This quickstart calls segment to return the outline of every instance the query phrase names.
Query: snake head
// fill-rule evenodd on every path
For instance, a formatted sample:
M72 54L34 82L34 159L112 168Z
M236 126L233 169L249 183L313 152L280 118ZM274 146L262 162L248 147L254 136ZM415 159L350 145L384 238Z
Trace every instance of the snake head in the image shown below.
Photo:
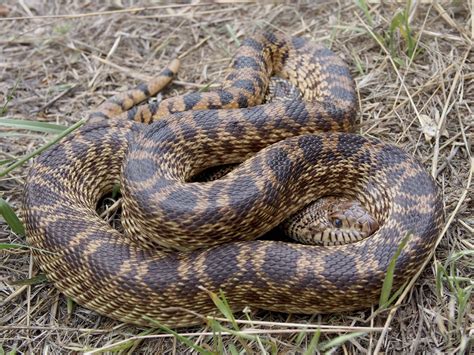
M350 200L340 199L342 200L337 200L328 208L327 219L324 224L324 227L332 237L336 237L338 242L354 242L366 238L378 229L379 225L376 219L363 207L359 201L355 200ZM325 234L323 229L322 234L323 236Z
M377 221L362 205L359 201L339 196L325 196L310 204L283 223L282 227L285 234L291 238L306 244L329 245L335 245L351 243L361 240L369 236L377 230L380 224Z

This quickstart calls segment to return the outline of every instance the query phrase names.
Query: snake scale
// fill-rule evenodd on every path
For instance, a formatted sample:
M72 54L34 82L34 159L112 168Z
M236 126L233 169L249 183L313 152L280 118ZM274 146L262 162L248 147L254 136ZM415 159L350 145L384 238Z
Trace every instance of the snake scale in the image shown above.
M216 308L206 291L223 291L233 309L239 310L246 306L290 313L321 313L347 311L364 308L377 301L388 266L402 240L409 234L408 242L397 259L393 287L400 286L417 271L432 249L441 225L441 204L436 184L418 161L400 149L375 139L352 133L356 114L355 86L346 64L330 50L305 39L266 32L244 40L233 59L229 72L219 90L186 94L155 103L135 106L158 91L171 80L177 68L175 62L149 83L109 99L90 115L90 121L37 158L30 170L24 191L23 208L28 241L41 268L58 289L78 303L101 314L130 323L150 325L149 317L174 328L201 322L198 316L212 313ZM381 225L372 236L354 243L332 246L309 245L256 239L321 196L340 193L359 200ZM126 232L120 233L98 216L96 210L99 199L119 182L123 196L122 223ZM270 76L275 74L287 79L301 91L303 98L261 104ZM189 182L191 177L209 166L242 163L223 178L207 182Z

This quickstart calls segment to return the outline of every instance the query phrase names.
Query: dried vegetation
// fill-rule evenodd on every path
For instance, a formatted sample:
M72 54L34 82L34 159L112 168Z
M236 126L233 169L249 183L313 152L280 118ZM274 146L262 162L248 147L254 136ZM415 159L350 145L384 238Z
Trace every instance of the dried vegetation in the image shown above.
M196 345L210 351L229 353L253 352L292 353L335 351L341 353L401 352L405 353L468 352L474 331L471 298L473 283L473 195L470 186L473 168L471 143L474 120L474 68L472 2L463 0L433 4L378 4L374 1L321 1L266 5L238 3L216 4L156 5L144 10L133 8L133 1L84 2L75 0L64 1L8 0L0 5L0 139L0 172L43 146L57 134L81 119L83 113L114 94L151 77L176 56L182 56L182 66L178 78L162 95L168 96L216 86L223 77L232 54L243 38L262 28L309 37L332 48L347 60L353 70L360 98L360 132L397 144L421 160L436 179L443 195L445 226L434 256L415 283L387 310L378 313L376 309L339 315L298 316L256 311L236 315L243 320L250 318L255 322L241 323L239 333L214 335L210 327L187 329L185 336ZM39 274L28 248L12 248L26 241L0 219L0 352L49 353L116 350L122 353L180 353L197 350L158 329L149 330L116 322L73 304L40 277L25 284L14 284L19 280L30 279ZM20 206L21 192L30 158L24 164L0 176L0 196L18 213ZM18 127L19 122L4 119L52 123L56 126ZM319 331L306 324L321 325Z

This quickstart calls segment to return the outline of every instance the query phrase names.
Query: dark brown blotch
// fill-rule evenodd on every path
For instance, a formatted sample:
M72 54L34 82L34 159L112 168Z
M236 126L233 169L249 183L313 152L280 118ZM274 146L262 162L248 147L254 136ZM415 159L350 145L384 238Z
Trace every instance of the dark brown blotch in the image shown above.
M326 279L331 280L331 283L340 291L347 290L352 287L355 279L358 279L357 274L357 265L358 261L354 255L346 253L341 250L332 250L322 257L322 262L324 266L322 274ZM358 281L363 282L363 279Z
M292 44L295 49L299 49L303 47L307 44L307 42L304 38L300 37L292 37L291 40Z
M48 237L43 240L43 247L52 252L64 252L64 246L70 245L69 244L77 239L79 234L87 233L89 229L88 217L84 218L84 213L78 213L76 209L67 205L66 202L59 198L58 201L63 202L60 209L56 215L54 220L52 220L47 223L40 225L40 227ZM96 233L95 232L86 240L81 240L81 242L76 244L75 249L76 257L78 258L87 251L88 240L96 238ZM70 218L75 215L74 219Z
M233 83L233 87L237 88L242 89L248 92L252 95L255 95L256 91L256 89L253 81L252 80L244 79L240 79L242 80L238 80Z
M138 110L138 106L135 106L133 107L127 111L126 110L127 119L133 121L141 122L141 119L139 119L137 120L135 116L136 116Z
M221 125L222 121L218 110L205 110L201 111L192 111L193 118L194 124L195 122L196 127L201 129L207 134L209 138L217 138L217 134L216 129Z
M239 259L240 249L234 246L228 244L212 250L212 254L208 256L211 261L206 263L204 271L211 283L209 286L216 290L220 288L229 281L230 276L235 276L234 270L239 270ZM233 297L230 293L227 297Z
M310 164L315 165L320 161L321 157L321 153L323 149L324 145L322 138L320 136L310 135L303 135L298 138L298 146L303 152L305 160Z
M267 244L263 261L263 265L261 268L265 276L266 281L278 284L287 284L298 279L301 275L298 274L298 261L302 256L301 252L292 248L287 248L284 243L278 243L276 242Z
M360 153L364 146L367 142L363 136L356 134L341 134L337 142L337 152L345 158L349 158Z
M344 130L344 126L348 118L353 121L355 116L355 109L354 105L346 106L342 106L334 102L334 98L330 96L327 96L322 103L323 107L327 114L331 119L331 122L339 125L339 130ZM333 130L333 126L334 125L330 124L328 130Z
M294 122L300 125L304 125L307 124L310 118L308 111L307 111L305 102L301 100L296 100L288 102L285 106L285 115Z
M229 121L226 125L224 130L237 139L240 139L244 137L246 133L246 129L244 125L240 122L236 121Z
M276 178L282 185L287 184L292 180L292 176L294 172L293 162L291 160L288 156L288 153L284 149L276 147L266 152L268 153L265 156L266 165L269 167Z
M253 49L257 52L260 52L264 50L264 45L260 42L253 38L247 38L243 40L241 44L241 47L249 47Z
M351 104L351 105L355 105L356 99L356 95L355 93L352 89L345 87L341 85L330 85L329 89L330 95L332 99L341 100L352 103Z
M338 59L338 58L333 51L328 48L320 46L315 49L313 53L313 57L318 59L319 61L319 58L324 59L326 59L332 57Z
M241 114L249 123L250 124L254 125L257 129L260 129L264 127L269 122L271 122L272 118L268 115L264 105L261 105L250 108L241 110Z
M124 180L133 182L138 183L151 180L155 176L156 170L156 163L153 159L147 158L128 158L125 163L123 170Z
M140 84L136 86L135 90L139 90L140 91L147 97L151 96L151 94L148 87L148 84L144 83L140 83Z
M168 77L170 78L174 77L175 73L171 70L169 68L165 68L160 74L160 76Z
M244 94L240 93L239 94L237 100L237 101L239 108L245 108L249 106L248 103L248 99Z
M123 261L131 259L130 245L126 244L117 243L117 241L112 240L106 231L100 230L94 232L93 243L91 243L96 249L89 255L85 262L87 267L94 271L95 282L103 282L108 283L112 279L120 275L120 271ZM89 250L77 254L79 255L83 255L90 251L90 247ZM84 242L86 249L88 243Z
M405 177L403 181L403 191L407 194L414 197L432 196L436 196L437 189L433 180L429 174L423 170L419 170L415 175Z
M259 190L253 177L245 175L241 175L236 177L230 184L227 190L229 201L229 206L233 206L233 210L237 216L244 217L244 216L248 217L249 211L253 209L256 205L256 201L258 201L261 196L260 190Z
M395 146L386 144L380 147L380 149L377 155L377 160L379 164L379 167L387 166L389 167L400 164L404 163L410 159L408 155L399 148Z
M141 281L157 294L164 294L172 290L178 290L184 286L184 283L180 276L179 269L178 271L179 260L175 255L169 255L169 256L156 260L147 257L148 272L143 277ZM140 287L134 291L140 294ZM192 290L191 284L188 284L188 293L190 288ZM145 294L146 289L142 290Z
M235 59L233 63L233 68L237 70L242 69L251 69L256 71L260 71L261 69L261 65L257 61L255 58L247 56L240 56L236 58Z
M196 194L192 192L190 188L184 188L180 189L177 189L169 194L163 201L159 202L160 211L163 215L163 219L167 220L176 221L181 221L184 219L188 219L195 215L195 208L199 202L199 198Z
M233 94L229 92L226 90L218 90L217 92L219 96L220 101L223 107L233 102L234 98Z
M273 44L279 44L279 40L275 33L268 31L264 33L263 34L263 35L267 41Z
M184 110L187 111L191 110L201 101L202 97L201 93L197 92L193 92L185 95L182 97L184 104Z

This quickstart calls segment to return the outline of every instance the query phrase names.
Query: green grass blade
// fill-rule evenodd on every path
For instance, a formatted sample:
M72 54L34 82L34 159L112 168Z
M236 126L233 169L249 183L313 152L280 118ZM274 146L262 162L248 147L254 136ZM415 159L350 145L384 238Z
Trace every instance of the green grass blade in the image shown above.
M474 267L474 250L468 249L466 250L464 250L456 252L448 256L448 258L447 262L450 263L455 262L462 258L466 256L467 256L471 257L467 260L471 261L467 264Z
M446 271L444 267L437 261L435 265L436 275L436 281L435 286L436 284L436 290L438 298L440 299L444 296L443 289L443 285L442 280L443 282L443 277L446 273Z
M320 336L321 332L320 329L317 329L312 338L306 350L303 355L310 355L315 354L318 347Z
M0 126L21 129L25 129L33 131L48 133L60 134L67 129L67 126L60 125L43 122L24 120L15 119L1 118L0 121Z
M215 320L211 319L209 323L215 333L223 333L225 332L231 334L235 336L239 339L243 339L253 341L257 341L257 336L252 334L248 334L243 332L234 330L230 328L224 326Z
M234 28L228 24L225 25L225 26L232 39L235 43L238 48L241 44L241 43L237 37L237 35Z
M324 351L338 346L343 344L344 343L349 340L360 336L366 334L365 332L353 332L355 333L350 333L342 335L338 337L327 342L321 344L320 349Z
M71 316L74 310L74 307L75 303L73 299L69 297L66 297L67 310L67 314L70 316Z
M34 285L44 283L48 281L48 280L45 274L40 274L38 275L28 279L26 279L18 280L10 283L13 285L21 285L19 286L29 285L27 286Z
M3 104L0 108L0 116L2 116L6 114L8 110L8 106L9 104L13 99L15 95L20 79L18 78L12 88L7 90L7 93Z
M129 349L133 348L136 344L141 342L141 340L129 340L124 342L117 345L112 346L105 349L102 348L103 351L97 352L100 354L105 354L107 353L112 354L120 354L124 353L126 354ZM90 353L94 353L92 350Z
M23 248L37 251L43 253L45 253L53 255L59 255L58 253L52 252L44 249L32 247L32 246L22 244L14 243L0 243L0 249L21 249Z
M234 329L239 330L239 327L236 321L232 311L228 303L222 290L220 292L220 297L215 293L211 291L206 290L206 291L209 295L216 306L228 321L230 321Z
M361 75L365 75L365 72L364 67L359 55L355 52L352 52L352 54L353 62L357 69L360 74Z
M387 268L386 275L384 280L380 297L379 302L379 308L385 308L388 303L393 283L394 273L396 262L401 253L401 252L408 242L412 234L407 234L403 239L398 247Z
M368 8L367 4L365 0L355 0L356 5L362 10L368 22L371 27L373 26L373 19L368 9Z
M229 351L231 355L239 355L239 353L237 349L234 344L229 344L228 347L228 351Z
M397 291L392 294L385 305L385 307L389 307L401 294L404 290L405 288L408 284L408 282L405 282Z
M11 131L7 132L0 132L0 138L22 138L24 137L29 139L36 138L43 138L43 137L40 133L36 133L28 132L23 133Z
M74 124L58 135L46 144L29 154L18 160L14 163L9 166L4 170L0 172L0 178L6 175L18 167L22 165L30 159L41 153L53 145L85 123L85 119L83 119Z
M214 82L211 82L205 85L197 91L200 92L205 92L209 91L210 88L213 83Z
M3 249L18 249L25 248L26 246L21 244L11 243L0 243L0 250Z
M18 235L23 236L25 235L25 229L22 223L8 203L2 198L0 198L0 213L3 217L14 233Z
M251 353L251 351L248 347L248 345L242 340L246 340L254 342L259 343L259 342L267 346L271 347L271 353L277 353L277 347L275 343L270 340L262 339L257 335L252 334L248 334L242 331L238 330L234 330L226 327L222 325L218 321L209 318L208 324L216 335L225 332L231 334L236 337L238 341L242 344L247 353Z
M0 355L16 355L17 353L18 352L14 349L10 351L7 353L5 353L5 351L2 346L2 344L0 344Z
M399 12L392 18L389 29L390 32L394 32L397 29L401 30L405 20L404 18L404 14L403 12Z
M6 159L4 160L0 160L0 166L3 165L5 165L11 163L12 159Z
M119 183L115 184L112 190L112 191L111 195L112 199L116 199L119 196L121 187Z
M163 325L159 322L149 317L145 316L144 315L144 319L148 320L154 324L166 333L171 334L175 336L177 340L188 346L194 350L201 354L210 355L214 355L209 351L201 347L188 338L181 335L175 331Z
M88 348L82 349L73 349L85 354L124 354L122 353L130 354L130 352L125 352L125 350L128 350L136 346L144 341L144 339L128 339L130 340L125 339L124 341L120 341L117 343L106 345L104 347L93 349ZM140 332L133 337L143 337L151 334L156 330L152 328L153 329L148 329L144 331Z
M22 244L10 243L0 243L0 249L19 249L28 248L28 246Z

